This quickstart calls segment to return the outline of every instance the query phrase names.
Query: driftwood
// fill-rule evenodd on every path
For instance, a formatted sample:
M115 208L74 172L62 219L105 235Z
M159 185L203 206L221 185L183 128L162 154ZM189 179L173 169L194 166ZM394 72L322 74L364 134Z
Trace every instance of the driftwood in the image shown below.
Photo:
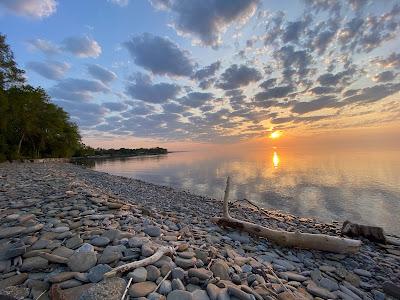
M287 247L296 247L304 249L311 249L320 250L338 253L356 253L359 249L362 241L320 234L314 234L295 232L281 231L272 229L252 223L236 219L230 216L229 211L228 203L230 184L230 180L228 176L224 197L223 206L223 216L219 217L213 218L213 222L222 227L228 227L244 231L257 236L263 237L279 245Z
M386 238L383 230L381 227L373 226L362 225L354 223L349 222L348 220L343 223L343 225L341 231L342 234L351 237L364 237L371 241L381 243L386 243Z
M125 264L115 268L108 272L104 274L104 278L107 278L115 276L118 274L122 274L133 269L146 266L154 263L160 259L163 256L167 254L175 252L174 251L173 247L161 246L153 255L144 259Z

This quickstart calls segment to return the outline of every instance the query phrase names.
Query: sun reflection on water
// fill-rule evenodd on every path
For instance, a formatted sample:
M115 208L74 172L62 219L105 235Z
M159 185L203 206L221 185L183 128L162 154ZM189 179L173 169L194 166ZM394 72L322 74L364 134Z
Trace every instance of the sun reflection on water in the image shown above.
M274 168L278 168L280 161L280 159L276 151L274 151L272 160L273 162Z

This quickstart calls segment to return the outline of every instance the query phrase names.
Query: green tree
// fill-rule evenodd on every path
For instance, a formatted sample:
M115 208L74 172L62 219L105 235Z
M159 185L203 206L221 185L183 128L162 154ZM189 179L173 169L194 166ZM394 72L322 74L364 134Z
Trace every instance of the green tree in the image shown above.
M6 44L6 36L1 34L0 35L0 87L2 90L8 88L13 85L17 85L25 83L24 73L26 73L21 69L19 69L14 59L14 56L8 44Z

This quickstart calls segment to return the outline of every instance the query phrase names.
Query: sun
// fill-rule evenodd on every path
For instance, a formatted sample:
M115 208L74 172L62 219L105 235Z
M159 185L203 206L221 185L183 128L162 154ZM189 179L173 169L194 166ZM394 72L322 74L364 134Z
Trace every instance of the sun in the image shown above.
M280 131L276 131L272 132L269 136L271 139L277 139L281 137L282 136L282 132Z

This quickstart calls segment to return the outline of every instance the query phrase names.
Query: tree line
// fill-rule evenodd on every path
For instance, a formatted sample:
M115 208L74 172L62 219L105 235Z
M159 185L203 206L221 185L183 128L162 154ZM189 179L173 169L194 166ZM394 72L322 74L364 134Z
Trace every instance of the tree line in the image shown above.
M71 157L106 156L110 157L164 154L168 153L167 149L157 147L148 149L143 148L135 149L122 148L118 149L107 149L99 148L95 149L82 143L77 125L69 120L69 115L62 108L51 102L45 90L40 87L34 87L26 83L25 71L19 68L15 61L13 52L6 42L6 36L0 33L0 161L28 158Z
M24 76L25 71L18 67L15 61L13 53L6 41L5 35L0 34L0 161L24 158L61 157L68 157L74 154L76 150L80 148L80 137L77 125L71 122L67 113L60 107L50 102L50 98L42 88L28 85Z

